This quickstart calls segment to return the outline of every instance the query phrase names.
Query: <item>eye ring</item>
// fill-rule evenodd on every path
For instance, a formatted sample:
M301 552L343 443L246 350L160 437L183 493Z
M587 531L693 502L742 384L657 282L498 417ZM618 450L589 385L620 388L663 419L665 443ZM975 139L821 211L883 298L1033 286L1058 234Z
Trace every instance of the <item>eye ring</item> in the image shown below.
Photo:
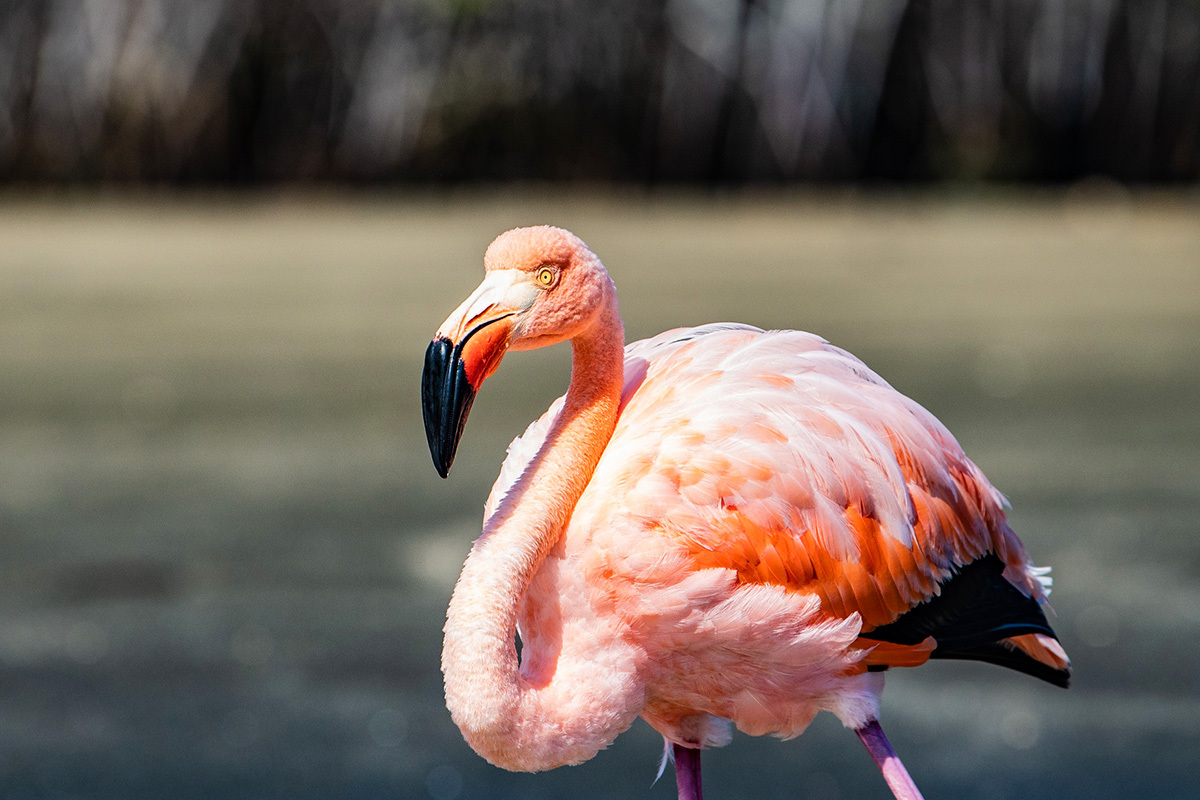
M536 274L535 278L538 284L543 288L548 289L555 285L558 276L556 271L549 267L542 267Z

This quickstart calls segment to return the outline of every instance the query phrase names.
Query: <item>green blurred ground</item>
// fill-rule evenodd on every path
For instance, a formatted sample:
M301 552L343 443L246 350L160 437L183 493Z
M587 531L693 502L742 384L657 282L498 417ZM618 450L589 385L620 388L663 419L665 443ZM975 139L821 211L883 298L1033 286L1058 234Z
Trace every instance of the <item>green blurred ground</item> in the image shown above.
M823 195L761 198L449 194L366 199L0 200L0 795L17 798L673 797L670 779L651 787L661 741L641 722L588 765L530 777L497 772L468 751L441 706L438 660L443 609L506 445L567 385L567 349L511 356L479 397L450 482L437 479L423 441L417 400L421 355L434 328L480 279L482 249L500 230L545 221L573 228L601 255L616 280L631 340L674 326L721 320L813 330L854 352L945 421L1014 506L1011 519L1038 562L1054 565L1056 626L1076 665L1075 686L1067 693L986 665L939 664L890 675L883 722L928 797L1194 797L1194 753L1200 742L1200 197L1124 194L1102 187L1047 194L980 197ZM710 797L883 798L887 793L853 736L824 719L795 743L747 739L705 757Z

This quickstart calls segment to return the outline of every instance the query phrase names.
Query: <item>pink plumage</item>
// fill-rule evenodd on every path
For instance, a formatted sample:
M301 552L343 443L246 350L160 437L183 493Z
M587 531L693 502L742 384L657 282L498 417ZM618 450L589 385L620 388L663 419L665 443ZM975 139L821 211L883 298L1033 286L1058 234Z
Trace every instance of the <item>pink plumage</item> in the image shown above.
M731 725L749 734L799 735L819 711L830 711L863 738L898 797L919 797L876 724L885 669L943 657L992 661L1065 685L1070 666L1040 610L1049 580L1032 563L1004 517L1004 500L933 415L895 390L854 356L811 334L720 324L670 331L625 347L612 281L591 251L569 232L547 227L509 231L488 248L485 283L449 318L430 347L423 384L427 433L440 472L449 468L474 392L507 351L571 339L575 352L570 389L512 445L487 503L483 533L466 562L448 614L443 662L448 707L470 744L493 764L531 771L587 760L641 715L676 747L681 797L699 794L699 749L728 743ZM520 664L512 643L515 625L524 645Z

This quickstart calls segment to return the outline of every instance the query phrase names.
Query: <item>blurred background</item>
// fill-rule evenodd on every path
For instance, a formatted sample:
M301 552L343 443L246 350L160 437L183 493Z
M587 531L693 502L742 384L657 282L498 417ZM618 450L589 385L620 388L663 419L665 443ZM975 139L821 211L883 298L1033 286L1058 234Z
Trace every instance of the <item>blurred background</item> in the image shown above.
M630 339L716 319L811 330L850 350L939 416L1013 504L1011 520L1038 562L1055 566L1054 622L1077 670L1069 692L991 666L944 663L889 673L883 722L919 784L931 798L1193 798L1200 719L1200 3L1191 0L993 0L979 3L817 0L458 0L0 0L0 798L673 798L670 777L652 786L662 740L641 721L587 765L531 776L492 769L465 746L442 705L439 659L443 612L507 444L567 386L570 354L563 348L511 356L478 397L450 482L437 479L424 443L417 392L423 351L437 325L479 281L483 248L502 229L541 221L570 227L600 253L617 283ZM711 798L887 798L886 788L853 736L828 718L793 743L743 737L704 758Z
M708 183L939 179L1072 180L1097 174L1133 181L1193 181L1200 177L1200 10L1192 0L995 0L971 3L893 0L232 0L5 0L0 6L0 177L18 181L167 184L292 182L433 184L536 180Z

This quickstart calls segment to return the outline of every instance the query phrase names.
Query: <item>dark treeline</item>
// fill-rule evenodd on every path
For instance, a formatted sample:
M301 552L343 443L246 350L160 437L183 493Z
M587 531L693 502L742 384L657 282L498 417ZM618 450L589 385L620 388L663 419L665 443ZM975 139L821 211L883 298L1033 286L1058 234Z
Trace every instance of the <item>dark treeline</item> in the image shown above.
M1134 182L1200 179L1200 2L1193 0L364 0L0 0L0 180L257 183L302 180L369 182L564 179L672 182L989 179L1059 181L1097 174Z

